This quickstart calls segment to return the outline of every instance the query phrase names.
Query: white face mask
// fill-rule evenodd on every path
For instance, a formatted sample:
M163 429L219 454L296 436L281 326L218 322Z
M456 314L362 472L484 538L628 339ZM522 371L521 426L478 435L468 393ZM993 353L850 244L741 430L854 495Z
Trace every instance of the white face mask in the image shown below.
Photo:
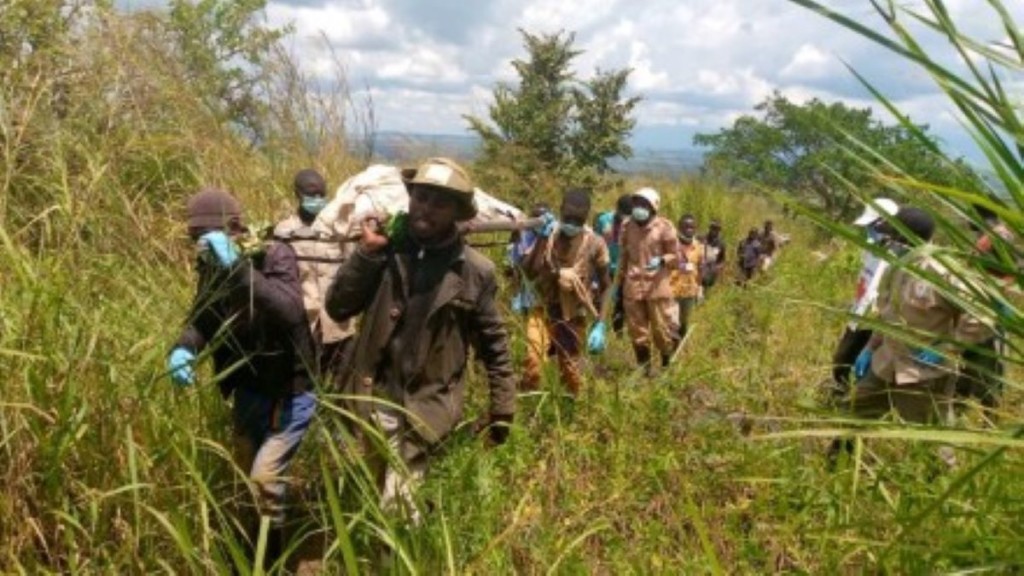
M583 229L583 227L575 224L567 223L560 223L559 229L560 233L568 237L574 237L578 235Z
M640 222L646 222L650 217L650 212L648 209L641 207L634 207L632 211L632 218Z
M317 196L309 196L303 195L301 198L301 208L308 214L316 216L326 206L328 202L325 197Z

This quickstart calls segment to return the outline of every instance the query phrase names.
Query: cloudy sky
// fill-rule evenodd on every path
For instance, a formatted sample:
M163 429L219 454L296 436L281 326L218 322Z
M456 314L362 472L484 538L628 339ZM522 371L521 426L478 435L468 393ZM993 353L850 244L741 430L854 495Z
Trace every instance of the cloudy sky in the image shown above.
M844 60L875 83L918 122L928 123L949 148L967 156L975 155L951 111L925 74L822 18L783 0L270 0L267 13L270 25L293 24L297 33L291 45L310 71L329 73L332 69L325 40L345 63L351 84L370 87L380 129L420 133L465 133L464 114L485 115L494 83L516 79L509 61L524 55L518 28L533 32L575 31L578 47L586 52L575 62L578 75L587 76L596 68L632 67L630 89L644 98L638 110L634 146L664 148L690 148L693 133L718 131L776 90L799 102L812 97L870 106L871 97L843 65ZM956 19L980 37L997 41L1005 36L989 17L985 0L945 0ZM830 0L829 5L881 30L883 25L866 0ZM1022 13L1021 2L1010 1ZM936 47L942 39L930 38Z

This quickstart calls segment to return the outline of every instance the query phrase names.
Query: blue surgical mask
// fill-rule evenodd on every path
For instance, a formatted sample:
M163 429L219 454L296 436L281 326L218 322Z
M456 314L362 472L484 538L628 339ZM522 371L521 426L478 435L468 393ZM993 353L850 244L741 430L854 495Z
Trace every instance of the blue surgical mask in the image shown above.
M328 202L326 198L321 196L304 196L301 197L301 207L304 212L311 215L316 215L325 207Z
M643 222L647 221L650 217L650 212L648 209L641 207L634 207L632 211L632 218L637 221Z
M562 234L568 237L573 237L578 235L583 229L583 227L579 225L564 222L560 224L559 230Z

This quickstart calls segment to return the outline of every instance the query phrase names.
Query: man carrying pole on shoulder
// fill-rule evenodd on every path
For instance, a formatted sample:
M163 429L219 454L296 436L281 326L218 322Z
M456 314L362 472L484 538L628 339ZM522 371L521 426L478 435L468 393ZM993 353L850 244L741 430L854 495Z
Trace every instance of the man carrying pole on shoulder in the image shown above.
M542 299L547 317L548 334L554 344L563 384L574 398L578 396L583 380L579 364L588 315L597 321L589 336L593 351L598 352L604 347L605 327L591 297L589 280L596 277L598 282L599 302L603 302L611 284L609 272L610 259L607 246L599 236L585 226L591 205L589 190L571 189L565 193L560 212L560 221L556 227L542 231L540 239L523 263L524 274L535 284Z
M342 266L328 294L327 311L338 322L363 314L350 369L346 371L345 387L357 415L380 431L397 462L375 447L369 447L368 462L378 475L384 508L404 507L410 521L416 524L422 516L413 499L414 489L425 473L434 451L462 419L465 397L467 364L471 346L485 366L490 390L490 402L487 420L491 440L498 444L506 440L515 409L516 388L504 322L497 307L495 264L465 243L458 223L471 220L477 213L473 185L463 168L447 158L432 158L418 168L401 171L409 196L408 214L390 226L390 236L385 236L374 218L362 222L362 236L354 255Z

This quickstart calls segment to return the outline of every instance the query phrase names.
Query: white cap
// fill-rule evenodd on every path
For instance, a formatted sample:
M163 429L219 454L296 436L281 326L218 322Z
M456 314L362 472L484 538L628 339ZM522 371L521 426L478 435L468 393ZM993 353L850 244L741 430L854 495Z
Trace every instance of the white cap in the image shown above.
M648 187L644 187L633 193L633 196L643 198L651 204L655 211L658 211L660 206L660 196L658 192L652 188Z
M853 223L856 226L867 226L883 217L878 210L890 216L895 216L899 209L898 204L892 200L887 198L877 198L872 201L873 204L868 204L862 213Z

